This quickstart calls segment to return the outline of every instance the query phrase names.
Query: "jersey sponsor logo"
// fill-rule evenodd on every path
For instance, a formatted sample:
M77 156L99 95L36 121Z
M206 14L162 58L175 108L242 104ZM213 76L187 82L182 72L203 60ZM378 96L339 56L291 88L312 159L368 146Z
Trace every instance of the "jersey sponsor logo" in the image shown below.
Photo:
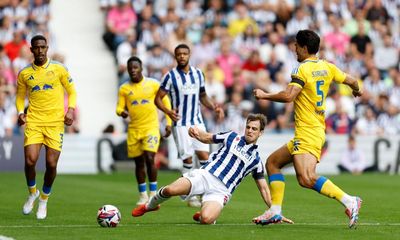
M192 84L186 84L182 86L181 90L184 95L190 95L195 94L199 91L196 85Z
M36 86L32 87L31 92L41 91L40 90L40 86L38 85L34 85Z
M34 78L31 74L30 77L29 76L28 80L34 80Z
M148 104L149 102L149 100L143 99L142 101L141 99L141 104Z
M235 145L232 150L232 153L238 157L239 158L243 160L250 161L251 159L251 154L250 156L244 148L243 150L243 147L236 145Z
M139 103L139 102L135 100L131 102L131 105L138 105Z
M48 84L44 84L43 88L41 89L46 90L54 89L53 88L53 86Z

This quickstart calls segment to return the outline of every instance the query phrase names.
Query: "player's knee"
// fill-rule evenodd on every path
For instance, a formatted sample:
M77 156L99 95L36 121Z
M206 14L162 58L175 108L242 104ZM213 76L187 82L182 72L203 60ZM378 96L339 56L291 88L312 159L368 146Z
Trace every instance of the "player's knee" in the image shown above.
M201 223L202 224L213 224L215 222L215 218L214 217L207 214L203 214L202 212L201 217L200 221Z
M56 169L57 167L57 161L47 161L46 164L46 168L49 169Z
M25 160L25 165L29 167L33 167L35 166L37 161L37 157L35 155L31 154L27 154Z
M166 196L164 197L169 197L174 195L174 189L168 185L169 186L165 186L162 191L162 195Z

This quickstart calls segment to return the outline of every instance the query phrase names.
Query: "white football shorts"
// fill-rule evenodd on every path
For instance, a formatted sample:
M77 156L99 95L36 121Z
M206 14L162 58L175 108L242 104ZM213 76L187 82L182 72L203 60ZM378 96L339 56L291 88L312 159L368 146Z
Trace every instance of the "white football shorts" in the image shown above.
M190 193L187 195L186 200L193 196L202 195L202 203L210 201L218 202L222 207L227 204L227 203L231 197L231 195L229 191L223 183L216 177L204 169L194 169L184 174L183 176L188 179L191 183L191 188Z
M206 144L201 142L196 139L190 137L188 133L188 130L190 126L176 126L174 127L173 127L172 131L177 148L178 154L178 158L184 160L188 158L193 156L195 151L202 151L209 152L210 148L209 144ZM206 131L205 125L204 124L195 125L201 130Z

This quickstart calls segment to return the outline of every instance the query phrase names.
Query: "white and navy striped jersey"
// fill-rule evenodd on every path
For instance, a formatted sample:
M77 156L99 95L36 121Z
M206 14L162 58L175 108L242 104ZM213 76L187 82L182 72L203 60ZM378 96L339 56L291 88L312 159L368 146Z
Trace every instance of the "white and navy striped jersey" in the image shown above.
M259 179L264 178L265 169L262 161L259 156L257 149L258 146L254 144L246 144L245 137L241 136L234 132L230 131L224 133L220 133L213 135L213 143L222 143L222 146L217 151L212 153L209 158L209 162L201 168L206 170L223 182L223 183L232 194L244 177L251 173L254 179Z
M171 100L172 109L178 109L178 114L182 117L176 122L174 122L174 126L188 126L195 125L203 123L203 120L200 107L200 94L205 91L205 82L204 75L200 69L191 66L190 71L186 73L176 67L171 70L163 77L160 88L168 92Z

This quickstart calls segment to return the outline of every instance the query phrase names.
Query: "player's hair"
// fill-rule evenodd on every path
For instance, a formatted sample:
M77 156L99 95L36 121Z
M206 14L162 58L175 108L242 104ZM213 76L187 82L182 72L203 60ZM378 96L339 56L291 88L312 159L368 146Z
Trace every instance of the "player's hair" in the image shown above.
M183 49L188 49L188 50L190 54L190 49L188 45L183 43L178 45L177 45L174 50L174 54L178 49L185 48Z
M306 46L309 54L315 54L319 51L320 43L320 38L314 31L308 30L301 30L297 32L296 38L297 44L302 47Z
M35 35L31 40L30 42L32 47L33 43L39 40L44 40L47 44L47 39L42 35Z
M253 121L259 121L260 123L260 131L263 131L267 122L267 118L264 114L258 113L256 114L249 114L247 118L246 123Z
M142 62L140 58L136 56L134 56L130 57L127 61L127 65L131 62L137 62L141 65L139 66L142 67Z

